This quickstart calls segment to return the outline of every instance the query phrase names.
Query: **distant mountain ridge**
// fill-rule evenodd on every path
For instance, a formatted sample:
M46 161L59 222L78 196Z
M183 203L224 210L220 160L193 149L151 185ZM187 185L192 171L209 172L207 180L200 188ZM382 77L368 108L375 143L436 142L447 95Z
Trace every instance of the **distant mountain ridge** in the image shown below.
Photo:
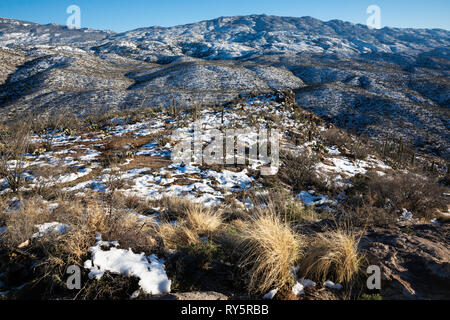
M450 31L439 29L404 29L396 28L370 29L364 25L336 20L326 22L310 17L295 18L260 15L226 17L173 27L157 27L142 28L118 34L111 32L91 30L90 29L70 30L66 27L50 24L44 26L32 23L0 18L0 45L5 46L17 45L60 44L76 43L84 47L94 41L103 43L95 49L100 52L121 53L138 49L141 53L134 55L138 58L156 61L167 55L184 55L197 58L220 59L231 59L242 58L252 54L277 53L293 53L302 52L347 55L369 53L394 53L417 54L450 45ZM25 33L27 37L19 37Z

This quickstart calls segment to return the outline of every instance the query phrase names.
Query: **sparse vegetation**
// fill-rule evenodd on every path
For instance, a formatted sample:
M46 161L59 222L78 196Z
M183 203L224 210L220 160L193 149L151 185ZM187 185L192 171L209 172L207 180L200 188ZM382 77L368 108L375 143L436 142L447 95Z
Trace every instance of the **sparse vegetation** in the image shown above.
M167 157L172 148L170 135L177 123L202 117L173 107L168 113L128 111L94 115L68 123L59 118L47 119L45 124L31 129L3 126L1 133L3 143L0 152L3 170L0 179L0 255L6 262L0 264L1 280L11 292L7 298L84 299L126 299L140 289L138 279L107 271L100 280L89 278L83 263L92 258L92 249L101 235L102 241L115 243L114 247L147 257L154 255L163 261L174 292L211 290L259 298L271 290L279 289L276 299L300 299L293 292L294 280L309 279L316 281L318 289L326 279L343 284L342 292L325 289L305 291L307 298L378 299L383 295L364 295L358 286L363 275L360 271L365 262L363 249L358 247L359 240L370 230L389 230L397 227L403 208L411 211L417 221L435 229L448 223L444 165L435 158L416 157L414 164L389 167L379 159L371 142L339 129L318 129L324 123L303 111L295 112L297 121L288 137L282 141L281 166L277 175L262 177L257 168L246 165L203 165L173 164ZM74 293L65 287L66 271L69 265L81 266L84 288ZM251 106L242 99L237 111L232 107L207 109L219 118L220 127L234 111L244 116ZM406 237L416 235L415 221L402 227L398 233ZM281 112L275 117L269 116L263 121L283 123L286 115ZM41 234L39 226L56 223L62 231L50 228ZM154 127L145 128L140 125L169 117ZM245 127L246 122L236 122L229 127ZM256 125L259 113L256 117L246 119ZM293 109L286 103L279 111ZM19 163L18 168L9 164Z
M10 127L6 130L0 130L0 178L5 179L9 187L13 192L17 192L24 183L25 180L23 175L25 171L26 163L26 159L25 154L29 151L30 141L30 132L27 125L20 124Z

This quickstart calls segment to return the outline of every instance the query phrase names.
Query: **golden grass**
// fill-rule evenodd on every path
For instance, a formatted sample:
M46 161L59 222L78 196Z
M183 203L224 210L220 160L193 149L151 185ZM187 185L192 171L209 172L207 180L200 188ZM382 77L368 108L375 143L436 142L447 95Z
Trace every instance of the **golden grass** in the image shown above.
M79 262L82 256L88 254L88 249L95 243L95 236L97 232L102 234L104 240L116 240L125 248L132 248L133 250L150 252L156 244L154 237L154 227L151 220L141 221L127 210L115 209L111 210L106 204L95 199L65 201L58 200L59 206L51 212L46 202L38 197L21 201L21 208L16 212L9 214L5 222L7 227L4 238L6 239L5 243L12 248L25 241L30 239L33 234L37 232L36 225L48 222L58 222L70 225L70 230L62 236L55 239L48 235L49 239L54 242L54 247L64 255L72 257ZM44 243L48 240L46 236L35 240Z
M176 224L168 222L159 225L157 232L159 236L162 240L165 247L172 248L179 246L185 247L199 242L201 236L205 236L212 237L215 232L217 232L222 225L223 221L222 215L219 211L213 212L201 204L197 204L192 202L176 198L168 198L164 200L166 207L170 210L166 214L165 220L170 221L169 216L178 218Z
M8 207L7 201L5 198L1 197L0 198L0 226L3 226L7 218L6 208Z
M268 214L257 216L241 226L239 232L240 243L238 247L242 248L241 259L241 266L247 269L249 279L248 287L251 292L266 292L274 288L281 287L292 279L291 269L298 260L300 256L300 251L303 245L302 239L297 235L293 231L288 224L282 222L280 218L273 214Z
M178 197L163 197L162 199L155 201L154 206L162 208L162 212L161 219L168 222L179 219L184 218L186 212L190 209L198 206L198 205L189 200Z
M185 212L185 216L186 226L192 230L199 235L209 235L216 231L221 225L223 221L221 213L219 211L213 212L209 209L207 209L200 204L196 204L187 208Z
M157 232L160 238L162 239L164 247L173 249L179 247L187 247L200 242L200 239L198 235L190 229L185 226L171 224L169 223L162 223L158 228Z
M299 272L302 277L307 277L317 281L321 281L332 280L339 283L349 283L359 271L362 260L362 258L358 252L358 244L359 240L356 234L346 231L338 230L316 235L308 246L306 251L301 261Z
M290 192L282 189L274 189L276 190L271 190L265 193L250 194L249 197L255 207L251 210L257 214L264 214L265 212L269 212L280 217L282 221L294 223L299 223L316 221L322 216L316 212L313 207L305 207L300 201L294 200Z

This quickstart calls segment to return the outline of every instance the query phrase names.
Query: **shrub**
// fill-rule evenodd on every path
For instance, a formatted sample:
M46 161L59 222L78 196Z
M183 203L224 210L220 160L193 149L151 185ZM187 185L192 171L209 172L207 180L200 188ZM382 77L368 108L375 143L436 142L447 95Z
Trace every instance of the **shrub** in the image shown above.
M383 227L394 224L397 220L398 216L392 212L385 209L377 207L367 202L364 202L360 204L349 205L345 205L341 208L344 213L344 217L343 218L351 223L351 225L361 227L374 226Z
M307 153L303 153L297 156L290 153L281 154L280 158L283 164L279 171L278 175L281 181L287 184L292 187L296 191L300 191L315 185L321 187L322 185L316 173L315 166L319 161L318 157L314 155L308 155Z
M339 147L343 146L349 142L349 136L344 132L343 131L336 128L332 128L325 131L322 133L322 137L327 145L331 146L335 146Z
M30 129L25 125L17 125L19 126L10 128L6 131L0 131L0 178L5 179L9 187L13 192L17 192L24 183L23 174L25 172L26 162L25 154L29 151L30 139Z
M365 182L360 182L359 188L366 198L368 202L372 204L376 207L385 209L391 212L396 211L400 211L404 208L418 215L427 219L432 218L436 209L443 209L446 205L446 201L443 195L445 191L443 187L436 183L431 178L411 172L401 172L394 175L389 175L379 176L375 174L369 175Z

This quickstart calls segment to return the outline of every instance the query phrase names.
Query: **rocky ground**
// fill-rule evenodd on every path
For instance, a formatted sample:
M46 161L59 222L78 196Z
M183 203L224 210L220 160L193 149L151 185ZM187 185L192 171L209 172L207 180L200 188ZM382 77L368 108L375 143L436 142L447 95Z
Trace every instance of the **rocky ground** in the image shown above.
M10 133L24 129L16 122L3 124L2 135L2 163L0 183L0 255L0 289L2 298L151 299L249 299L449 299L449 240L448 169L444 160L390 141L381 142L349 134L296 104L294 92L277 92L264 95L244 95L222 106L198 108L187 111L175 108L106 113L83 120L64 116L25 122L32 133L25 141ZM248 128L270 128L281 132L280 169L274 176L261 175L261 162L248 162L244 165L212 165L178 162L171 159L177 144L192 137L194 122L203 130L202 141L203 147L212 142L212 130L247 128L236 142L249 148L258 142ZM310 259L327 261L339 245L343 241L341 254L353 261L351 265L338 258L324 274L307 263ZM66 290L67 267L73 264L82 269L83 286L81 291ZM378 265L382 271L382 290L370 291L365 286L368 265ZM261 257L275 259L276 263L265 268L260 279ZM275 225L280 228L270 232L260 215L275 216L269 226ZM273 282L265 283L271 270L279 270ZM248 245L261 256L246 255ZM321 236L332 240L333 246L326 246ZM11 150L24 150L6 158ZM252 238L259 231L260 238Z

